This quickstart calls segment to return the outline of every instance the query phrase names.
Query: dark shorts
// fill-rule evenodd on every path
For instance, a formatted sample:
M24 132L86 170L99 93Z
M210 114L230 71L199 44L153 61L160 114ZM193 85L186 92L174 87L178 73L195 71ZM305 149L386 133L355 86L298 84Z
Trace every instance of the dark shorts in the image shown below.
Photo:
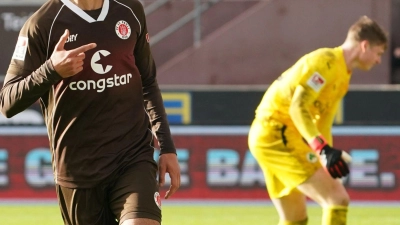
M145 218L155 220L161 223L161 204L157 179L157 164L153 161L141 161L125 169L106 182L94 188L86 189L72 189L56 185L57 194L63 218L65 224L72 225L117 225L128 219Z

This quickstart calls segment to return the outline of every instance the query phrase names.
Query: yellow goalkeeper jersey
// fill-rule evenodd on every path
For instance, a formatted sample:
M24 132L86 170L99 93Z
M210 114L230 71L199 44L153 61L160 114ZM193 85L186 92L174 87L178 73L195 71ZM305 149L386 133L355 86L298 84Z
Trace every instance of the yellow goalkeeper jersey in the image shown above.
M303 125L311 129L303 129L297 128L303 137L318 135L313 131L317 130L327 139L328 143L332 144L331 130L334 118L341 100L347 92L351 76L351 72L347 68L343 54L343 50L340 46L335 48L321 48L303 56L291 67L287 70L276 80L271 85L266 92L261 102L256 110L256 119L274 119L288 126L294 126L293 120L297 118L290 118L289 109L295 89L300 85L303 87L307 95L306 105L311 119L308 124Z

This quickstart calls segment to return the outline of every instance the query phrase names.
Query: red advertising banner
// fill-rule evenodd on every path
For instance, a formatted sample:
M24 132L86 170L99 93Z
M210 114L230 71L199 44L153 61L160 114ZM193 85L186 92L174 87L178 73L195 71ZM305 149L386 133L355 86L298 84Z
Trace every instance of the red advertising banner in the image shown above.
M213 127L193 126L171 127L178 154L178 158L181 169L181 189L174 195L174 199L226 199L259 200L268 198L264 182L264 177L255 160L249 152L247 144L247 137L248 127L217 126ZM398 183L400 178L400 127L336 127L333 129L335 146L349 152L353 159L350 167L351 173L344 182L352 200L381 201L400 200L400 188ZM0 128L0 199L52 199L56 198L51 163L51 155L48 148L48 140L45 128L25 127ZM154 152L157 160L158 152Z

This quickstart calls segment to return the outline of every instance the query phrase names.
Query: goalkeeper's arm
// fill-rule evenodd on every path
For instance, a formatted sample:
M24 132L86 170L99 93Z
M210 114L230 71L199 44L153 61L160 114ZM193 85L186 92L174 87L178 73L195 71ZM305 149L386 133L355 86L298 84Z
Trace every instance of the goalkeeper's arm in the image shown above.
M342 158L342 151L331 147L320 133L317 128L313 121L308 109L313 103L316 99L317 95L309 90L300 85L295 89L291 103L289 112L293 122L300 133L305 139L311 148L317 152L321 157L327 170L333 178L339 178L345 176L350 172L346 163Z

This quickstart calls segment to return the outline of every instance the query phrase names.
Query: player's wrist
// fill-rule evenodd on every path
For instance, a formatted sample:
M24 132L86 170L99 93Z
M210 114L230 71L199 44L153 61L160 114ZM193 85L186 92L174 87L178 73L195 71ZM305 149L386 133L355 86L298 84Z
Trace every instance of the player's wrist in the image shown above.
M57 82L62 79L62 77L56 70L51 59L48 59L43 65L46 77L48 77L46 78L55 82Z
M319 135L311 139L308 143L308 144L310 147L310 148L319 153L324 149L324 147L328 145L327 141L326 140L322 135Z

